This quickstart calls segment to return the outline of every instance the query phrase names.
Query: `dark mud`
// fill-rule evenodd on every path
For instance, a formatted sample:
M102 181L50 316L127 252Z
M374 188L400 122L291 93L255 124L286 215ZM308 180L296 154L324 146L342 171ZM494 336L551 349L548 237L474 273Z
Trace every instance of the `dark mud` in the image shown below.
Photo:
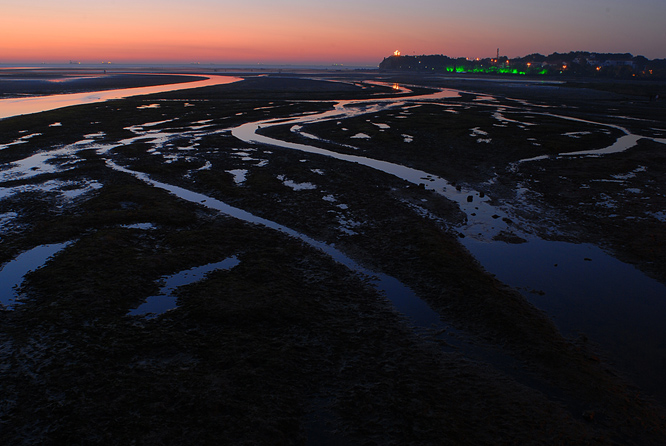
M33 153L58 149L97 133L96 144L49 162L69 169L5 180L0 187L39 185L49 180L96 181L103 187L68 200L56 190L32 189L0 200L0 212L17 214L3 226L0 259L4 263L26 249L45 243L74 241L42 268L29 274L21 289L22 305L0 313L1 368L0 439L7 444L220 444L564 444L658 444L666 442L665 410L616 372L583 340L564 339L550 320L518 293L487 274L460 244L456 228L465 218L455 204L439 195L362 166L280 148L248 145L232 137L228 129L244 122L326 109L332 100L388 94L385 88L258 78L245 83L77 107L1 121L0 144L8 144L27 131L41 135L0 151L4 167ZM379 144L358 144L365 154L423 168L455 181L469 183L503 198L525 172L506 169L536 146L520 145L511 153L499 150L483 157L484 144L465 140L469 126L491 128L494 120L464 97L454 103L471 107L463 121L436 126L435 105L414 109L412 119L378 116L390 129L366 125L373 116L345 121L344 127L382 139ZM455 347L431 332L414 330L366 280L300 240L190 204L105 165L105 158L163 181L203 193L336 246L367 267L391 274L411 287L439 313L459 346ZM153 320L126 314L159 290L160 277L236 255L240 265L178 289L178 307ZM144 129L171 135L157 144L147 132L141 138L116 146L117 141L138 136L129 126L160 122ZM333 140L343 138L332 122L305 128ZM490 136L506 147L516 146L508 129ZM246 180L237 185L230 170L247 169ZM533 136L545 144L559 128ZM152 222L152 229L132 229L122 226ZM207 125L206 133L192 135L192 126ZM316 187L295 190L285 180ZM406 144L401 134L409 133L415 140ZM600 147L609 136L598 131ZM114 143L108 154L96 149ZM497 175L496 186L482 185ZM319 102L300 102L309 94ZM640 146L649 153L660 147ZM138 108L158 102L159 108Z

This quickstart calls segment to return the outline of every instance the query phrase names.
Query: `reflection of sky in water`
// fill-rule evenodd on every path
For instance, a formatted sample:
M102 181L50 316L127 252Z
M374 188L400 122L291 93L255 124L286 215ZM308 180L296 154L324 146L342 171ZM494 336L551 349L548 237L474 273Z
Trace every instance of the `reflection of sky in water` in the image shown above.
M150 230L155 228L155 226L151 223L138 223L134 224L122 225L120 226L127 229L129 229Z
M222 261L192 268L163 278L164 284L158 295L148 297L146 301L137 308L130 311L129 315L150 315L153 317L161 314L176 307L177 296L172 295L178 287L194 283L203 279L209 273L218 270L229 270L241 263L234 255Z
M9 307L13 306L16 302L17 294L14 288L22 283L24 277L27 273L36 269L45 264L47 260L67 246L71 242L55 244L41 245L36 247L19 255L15 259L4 265L0 271L0 304Z
M638 366L654 373L666 374L666 356L662 347L666 344L666 324L662 323L666 311L666 285L649 277L632 265L621 262L593 245L579 244L532 239L523 244L485 243L467 238L461 241L481 263L486 270L496 275L499 280L521 290L534 305L543 310L553 319L565 335L572 336L580 329L614 357L623 369L632 372L636 364L645 361L647 365ZM531 291L544 291L544 296ZM643 381L640 385L650 385Z
M136 109L156 109L160 108L160 104L156 103L152 104L148 104L136 107L138 108Z
M507 223L500 218L507 216L504 212L490 205L487 197L481 198L478 192L464 188L455 188L443 178L432 175L426 172L390 162L354 155L341 153L304 144L288 142L275 139L256 133L258 128L267 124L272 124L277 121L270 120L257 123L248 123L232 129L232 134L238 138L250 143L262 143L312 153L328 156L340 160L357 163L395 176L416 185L422 184L425 188L436 192L459 204L463 211L467 214L468 220L467 224L459 229L471 236L491 237L500 231L507 228ZM330 112L326 112L321 115L336 116ZM348 109L353 116L358 112ZM296 122L298 117L291 121ZM473 201L468 201L471 196Z
M308 190L313 190L318 188L315 184L307 182L303 183L298 183L291 180L286 179L285 175L278 175L278 179L283 182L284 185L291 188L295 191Z
M176 186L163 183L150 179L146 174L129 170L107 160L107 165L119 171L129 173L142 180L156 187L164 189L185 200L196 203L242 220L246 222L265 226L301 240L314 248L322 251L338 262L352 270L370 277L379 290L384 293L397 309L422 328L428 328L437 324L440 328L444 325L437 314L409 288L391 276L376 273L360 265L333 246L313 239L306 235L272 221L256 216L246 211L229 205L214 198ZM129 314L146 314L157 310L143 308L141 306ZM169 303L159 307L157 311L165 311L175 306L175 297ZM157 302L165 296L155 296L150 303Z
M32 133L34 134L25 135L17 139L10 143L6 144L0 144L0 150L2 150L14 145L24 144L28 142L28 140L34 137L43 135L40 133Z
M390 129L390 127L388 124L382 123L378 123L372 122L368 120L370 123L376 126L382 130Z
M0 181L8 181L18 179L25 179L33 177L40 174L57 172L61 170L61 166L51 161L64 157L70 157L67 161L78 161L73 156L74 150L74 145L64 148L35 154L29 157L11 163L9 168L4 170L0 171Z
M21 98L0 99L0 119L23 114L28 114L70 106L123 98L133 96L200 87L218 85L240 81L242 79L230 76L208 75L208 79L177 84L170 84L155 86L80 93Z
M70 181L51 180L40 184L30 184L4 188L0 186L0 199L6 198L18 193L31 192L55 192L67 199L73 199L92 191L100 189L103 185L95 181L82 182Z
M515 245L502 242L491 242L493 235L509 228L503 218L506 214L490 204L475 191L455 188L443 179L415 169L378 160L335 152L307 145L276 140L256 133L256 127L270 125L275 121L265 121L260 123L248 123L232 130L233 135L247 142L262 143L324 155L374 168L416 184L420 183L456 202L467 215L468 223L457 229L467 236L462 241L486 269L508 284L527 290L544 290L545 296L528 295L535 304L554 318L560 328L568 334L577 329L583 330L616 358L630 364L623 369L630 371L638 370L637 375L648 373L644 383L658 383L648 375L656 369L662 376L666 376L666 359L663 354L663 347L666 343L666 329L661 319L666 312L666 287L630 265L623 264L592 245L579 245L531 239L528 243ZM592 152L597 154L629 148L637 140L635 135L627 135L605 150ZM509 119L498 111L493 117L503 122L526 126L535 124ZM296 128L312 118L289 121ZM639 367L631 364L638 357L644 362ZM325 201L333 201L334 196L324 196ZM596 123L609 129L617 126ZM563 117L572 121L587 122L578 119ZM662 352L648 359L653 352ZM355 116L355 112L350 111L348 116ZM477 131L472 136L481 136Z
M665 314L663 306L656 299L656 294L666 295L663 285L655 286L640 272L613 259L594 247L536 240L520 245L510 245L502 242L482 243L467 237L463 241L486 269L511 285L546 291L545 296L527 295L535 304L553 316L562 330L568 332L580 327L605 345L633 348L625 339L617 338L631 331L642 332L656 342L666 342L663 331L658 329L663 323L649 319L656 313ZM468 215L468 224L458 229L468 236L489 239L498 232L507 228L500 217L506 214L491 206L474 191L464 189L458 190L441 178L403 166L372 159L337 153L301 144L282 142L255 134L255 128L278 121L267 121L260 123L251 123L233 130L234 135L247 142L256 141L326 155L351 162L356 162L397 176L415 184L423 183L427 189L433 190L457 202ZM207 207L217 203L222 210L244 220L262 224L300 238L332 255L337 260L359 271L366 271L339 252L292 230L219 203L205 196L174 187L166 189L180 196L185 195L199 201L207 199ZM138 137L118 142L116 146L147 136L155 147L175 137L191 136L184 132L170 134L158 129L146 129L169 122L168 120L129 127ZM339 103L335 110L318 115L315 111L309 114L312 122L322 116L350 116L382 109L379 105L351 108L352 102ZM156 310L146 309L149 302L132 311L142 314L163 312L175 306L175 297L160 296L149 297L150 305L158 305ZM628 134L607 149L626 149L637 141L637 136ZM235 155L246 161L260 161L263 166L268 161L251 158L256 149L244 149L235 151ZM535 124L508 119L500 108L494 117L504 124L511 123L527 126ZM351 230L361 225L353 219L339 219L341 229ZM161 294L171 294L179 286L199 280L190 277L188 282L165 286ZM390 295L396 306L400 306L399 299L394 301L396 292L380 287ZM408 307L416 305L411 302L399 310L407 314L415 312ZM296 119L281 120L291 123L304 123L309 121ZM477 129L471 129L473 137L483 136ZM323 200L335 202L335 196L325 195ZM450 105L434 104L449 107L443 111L457 113ZM569 137L581 136L586 132L570 132ZM654 216L664 219L663 211ZM566 117L571 121L590 122ZM410 107L403 107L402 116L409 115L403 111ZM613 333L619 323L622 329ZM294 186L311 183L290 183ZM403 284L393 284L398 290ZM608 124L606 128L620 128ZM406 142L410 135L402 135ZM466 201L471 195L473 202Z
M240 169L234 169L236 170L231 170L225 171L231 174L234 178L234 182L238 185L239 185L243 184L246 180L246 176L248 172L248 170Z

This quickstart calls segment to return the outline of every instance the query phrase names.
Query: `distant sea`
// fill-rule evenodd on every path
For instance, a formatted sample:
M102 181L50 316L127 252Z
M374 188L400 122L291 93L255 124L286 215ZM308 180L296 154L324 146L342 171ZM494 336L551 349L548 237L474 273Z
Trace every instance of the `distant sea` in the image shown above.
M378 69L378 65L345 65L341 64L323 65L293 64L265 64L261 63L251 64L224 64L202 63L161 64L139 63L68 63L61 64L42 63L0 63L0 69L22 69L42 68L51 69L93 69L126 70L130 69L143 70L151 69L166 70L229 70L259 70L263 69L270 70L282 69L287 70L301 70L305 69L316 70L373 70Z

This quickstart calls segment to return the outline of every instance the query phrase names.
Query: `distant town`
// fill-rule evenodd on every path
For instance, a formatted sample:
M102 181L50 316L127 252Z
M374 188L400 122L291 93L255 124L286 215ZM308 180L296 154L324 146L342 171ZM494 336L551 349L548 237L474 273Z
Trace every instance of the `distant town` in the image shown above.
M591 77L625 79L639 78L646 79L666 79L666 59L658 59L650 60L642 56L634 56L629 53L603 53L585 52L553 53L547 56L537 53L518 58L511 59L505 56L500 56L498 48L496 58L471 59L463 57L453 58L443 55L427 55L413 56L403 55L398 51L383 60L378 67L382 70L397 70L427 72L470 73L562 76Z

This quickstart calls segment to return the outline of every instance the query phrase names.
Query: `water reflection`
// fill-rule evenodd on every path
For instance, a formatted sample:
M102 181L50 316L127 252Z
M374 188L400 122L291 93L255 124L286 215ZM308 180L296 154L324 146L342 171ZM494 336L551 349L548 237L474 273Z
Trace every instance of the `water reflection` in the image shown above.
M547 313L565 335L574 336L581 330L608 353L621 369L629 373L640 386L666 400L666 390L660 385L666 375L666 325L662 324L666 311L666 285L648 277L632 265L626 264L608 255L602 250L592 245L531 239L526 243L516 245L504 243L484 243L466 238L463 243L487 270L495 274L499 280L520 290L533 304Z
M35 270L44 265L49 259L67 246L70 242L65 243L51 244L38 246L19 255L13 260L4 265L0 270L0 304L5 307L12 308L17 304L18 293L16 289L23 281L24 276L31 271Z
M128 315L148 315L149 319L155 317L175 308L177 297L172 295L178 287L188 285L204 279L208 273L218 270L230 270L240 263L236 256L232 256L222 261L208 264L192 268L163 278L164 284L158 295L148 297L146 301L137 308L130 311Z
M260 128L275 125L298 125L309 122L346 117L375 112L380 105L376 104L372 107L361 110L352 106L361 101L344 101L336 105L334 110L328 111L315 116L297 117L285 122L284 120L267 120L259 122L251 122L232 129L232 135L248 143L255 143L271 145L325 156L366 166L394 176L408 182L436 192L457 203L467 216L467 223L459 229L469 236L475 237L490 238L509 228L507 215L501 210L489 204L489 198L472 189L461 187L455 187L445 179L421 170L386 161L324 149L306 144L289 142L276 139L257 133Z
M75 105L86 104L124 98L132 96L151 94L185 89L198 88L236 82L243 79L237 77L216 75L208 75L208 79L183 83L154 86L91 92L22 98L16 98L0 99L0 119L21 115L35 113Z
M232 130L233 135L249 143L266 144L328 156L341 160L360 164L395 176L414 184L420 184L456 202L467 215L468 220L459 230L469 236L462 240L464 244L487 271L497 275L500 280L522 290L532 303L550 315L565 333L570 334L576 330L584 331L617 361L622 370L629 372L644 389L654 393L666 402L666 392L658 386L666 375L666 327L661 320L666 312L666 287L630 265L620 262L594 246L541 240L525 234L519 234L528 240L523 244L511 244L492 240L494 235L508 229L518 232L505 218L506 214L488 203L477 191L454 187L443 179L425 172L388 162L331 151L308 145L278 140L257 133L259 127L281 124L292 124L297 132L302 124L327 119L343 119L403 105L394 99L392 103L360 104L361 100L337 103L335 109L319 115L295 118L287 122L267 121L245 124ZM597 155L625 150L633 146L640 137L618 126L551 114L549 116L619 129L626 134L605 149L567 155ZM650 138L657 142L666 142L658 138ZM410 312L414 310L401 307Z
M106 160L107 165L116 170L130 174L143 181L156 187L166 190L182 199L216 210L249 223L261 225L299 239L314 248L320 250L351 270L370 278L372 283L392 302L397 309L410 319L412 323L422 328L444 327L439 315L423 301L409 288L393 277L372 271L359 264L332 245L316 240L306 235L278 223L256 216L249 212L232 206L211 197L190 190L151 179L147 174L122 167L110 160Z

